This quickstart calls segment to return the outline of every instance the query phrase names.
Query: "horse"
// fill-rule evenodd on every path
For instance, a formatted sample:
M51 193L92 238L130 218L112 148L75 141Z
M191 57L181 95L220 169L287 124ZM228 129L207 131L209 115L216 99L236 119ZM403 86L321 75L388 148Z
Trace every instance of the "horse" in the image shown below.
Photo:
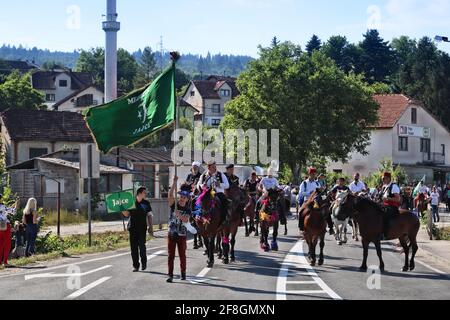
M255 227L256 231L255 232L255 237L257 237L259 236L260 224L260 212L262 205L261 203L262 199L263 193L259 188L257 191L255 209Z
M256 201L255 197L249 195L247 196L248 200L248 201L245 207L244 208L244 217L245 233L245 237L249 237L252 232L256 233L257 229L255 227L255 215ZM246 220L248 219L249 221Z
M278 251L278 247L277 240L279 224L280 211L280 208L278 200L279 195L276 190L270 190L267 198L262 201L262 206L261 210L259 214L259 222L261 226L261 230L260 245L261 249L265 252L269 252L271 250ZM273 227L273 239L270 246L268 242L269 232L270 227Z
M202 193L198 198L196 202L196 207L200 209L202 213L202 217L197 217L196 222L200 235L203 237L206 248L207 262L207 268L213 268L214 264L214 256L216 236L223 230L223 222L221 216L221 204L219 199L215 195L214 189L210 188L205 188Z
M339 204L346 198L350 191L342 191L337 193L336 198L332 205L332 220L336 230L335 239L338 245L340 246L348 242L347 235L347 228L349 221L350 217L341 214L340 206Z
M355 219L359 226L362 239L363 249L363 261L360 270L366 273L367 269L367 261L369 244L374 242L380 263L379 268L383 273L385 266L382 258L381 241L381 237L383 233L385 215L384 208L379 204L369 199L359 197L349 194L340 204L342 212ZM399 215L392 221L391 221L387 231L387 240L399 239L405 254L405 263L403 268L403 272L412 271L415 269L415 256L418 250L417 237L420 227L420 223L418 218L414 213L405 210L401 210ZM409 254L411 248L413 253L409 262Z
M304 236L309 248L308 253L308 257L311 266L316 266L316 247L320 239L320 252L318 264L320 266L324 264L324 258L323 251L325 244L325 237L327 224L326 217L329 213L329 206L328 197L322 199L321 193L316 189L311 195L307 201L303 205L299 213L305 217L304 224ZM320 201L316 204L316 199Z
M229 213L229 221L224 224L222 230L217 235L217 244L216 248L218 252L219 259L222 259L224 264L229 264L230 261L235 263L235 250L236 236L239 228L242 222L242 216L241 214L246 204L247 198L245 191L236 185L231 185L230 188L225 191L225 194L231 202Z
M194 235L194 242L193 249L196 250L204 247L202 237L199 233L198 233ZM195 209L196 205L197 197L193 196L190 201L190 204L192 212L194 212L196 208ZM197 224L193 217L191 217L190 221L191 225L198 229Z
M425 198L425 194L421 193L418 196L417 206L418 212L418 213L422 218L427 215L428 205L429 204L431 200Z

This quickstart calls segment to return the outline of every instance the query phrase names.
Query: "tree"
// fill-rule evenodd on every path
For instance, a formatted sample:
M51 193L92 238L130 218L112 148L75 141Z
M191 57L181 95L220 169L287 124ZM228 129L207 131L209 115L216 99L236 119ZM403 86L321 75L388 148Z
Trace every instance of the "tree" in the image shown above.
M40 109L45 101L43 95L32 87L30 79L30 74L21 75L17 70L6 77L6 81L0 85L0 112L10 108L25 109Z
M313 35L309 42L307 43L306 47L306 51L311 55L314 51L318 51L321 49L322 43L318 36L317 35Z
M226 105L226 113L221 129L280 129L280 158L292 171L297 183L301 168L317 158L317 155L336 161L345 161L351 152L356 151L364 154L370 138L370 132L367 128L376 123L378 106L372 97L372 91L363 81L362 76L347 75L336 66L333 61L320 52L315 52L311 55L303 53L297 45L286 42L275 47L259 48L259 59L251 62L247 70L239 76L237 83L241 95Z
M379 82L389 82L389 76L395 72L396 65L395 60L395 56L391 46L381 38L377 30L369 30L364 36L364 40L360 43L360 47L362 50L362 54L360 62L361 64L361 70L365 75L366 81L370 83Z
M334 60L337 66L347 74L355 70L359 63L360 59L360 50L354 45L349 43L346 37L340 36L331 36L327 42L322 46L321 51L328 57Z
M135 81L134 82L134 87L138 88L142 87L151 82L154 78L158 70L156 61L155 54L150 47L146 47L142 52Z
M82 50L78 60L76 69L77 71L90 73L93 77L95 85L104 86L104 66L105 54L103 48L93 48L88 51ZM133 84L137 73L138 65L134 57L127 51L119 47L117 54L118 56L118 91L124 93L131 92L134 88Z

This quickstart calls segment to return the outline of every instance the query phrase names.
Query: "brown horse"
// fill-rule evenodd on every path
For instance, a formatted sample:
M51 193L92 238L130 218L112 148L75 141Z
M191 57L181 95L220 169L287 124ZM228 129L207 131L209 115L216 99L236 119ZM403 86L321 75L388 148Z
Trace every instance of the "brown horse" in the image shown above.
M350 194L341 204L343 212L356 220L359 226L363 247L363 261L360 270L366 273L367 269L367 262L369 243L374 242L380 263L380 271L384 271L385 266L382 258L381 239L384 229L384 221L387 217L383 207L371 200L354 196ZM415 270L415 263L414 259L418 248L416 238L421 225L416 215L409 211L401 210L399 215L394 219L390 223L387 234L387 240L399 239L405 254L405 264L403 268L403 272ZM412 256L409 262L409 252L412 247Z
M196 204L200 209L202 213L201 217L196 219L196 223L198 227L199 233L203 238L206 249L207 261L207 267L211 269L214 265L214 254L216 237L223 229L223 222L221 216L221 207L220 200L214 194L213 189L204 189L202 193L197 200Z
M229 264L230 260L235 263L235 249L236 237L239 227L242 222L242 216L241 214L247 204L247 197L245 191L239 188L239 186L231 185L229 189L225 191L226 197L232 201L229 210L229 219L223 226L217 237L217 247L219 259L222 258L224 264Z
M327 224L326 219L327 216L330 212L330 203L329 198L323 199L318 191L315 191L303 205L299 212L299 214L305 217L304 224L304 236L309 248L308 257L311 266L315 266L316 262L316 246L320 239L320 252L318 264L320 266L324 264L324 258L323 251L325 244L325 237ZM316 204L316 198L320 202Z
M431 200L430 199L426 199L424 194L422 193L421 192L418 196L417 205L418 212L421 217L422 217L426 216L428 208L428 204L429 204Z
M280 215L284 214L278 200L278 192L275 190L270 190L267 198L261 201L262 206L259 215L259 222L261 226L260 246L263 251L268 252L271 250L278 251L278 247L277 238L278 234L279 222ZM270 227L273 227L273 237L270 247L268 242L269 232Z

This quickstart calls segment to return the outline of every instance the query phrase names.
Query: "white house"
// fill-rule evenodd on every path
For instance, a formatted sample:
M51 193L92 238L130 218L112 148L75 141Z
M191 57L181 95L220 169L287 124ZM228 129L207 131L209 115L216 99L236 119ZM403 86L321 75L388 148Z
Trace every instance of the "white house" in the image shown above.
M188 104L196 108L203 124L215 127L219 126L225 114L225 104L240 94L235 84L236 78L212 76L205 80L195 80L191 82L182 99Z
M331 163L328 168L330 171L341 172L351 175L359 171L364 177L378 169L380 161L384 159L391 159L395 165L401 165L406 171L411 180L421 180L425 174L428 183L450 183L450 157L446 154L450 147L450 131L418 102L398 93L390 95L377 95L373 97L380 104L379 115L379 123L371 132L371 142L367 149L368 157L357 153L352 154L348 163Z
M94 85L90 85L75 92L53 105L53 109L56 111L80 112L90 107L103 104L104 102L104 91L100 88Z

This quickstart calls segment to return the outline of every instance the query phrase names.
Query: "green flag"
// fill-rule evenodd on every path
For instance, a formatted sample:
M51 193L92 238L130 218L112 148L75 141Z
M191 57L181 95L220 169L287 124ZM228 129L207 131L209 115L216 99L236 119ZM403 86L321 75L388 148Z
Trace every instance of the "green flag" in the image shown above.
M175 121L176 114L175 71L175 62L161 74L161 75L148 86L134 91L127 95L107 104L91 108L84 112L85 120L89 128L93 135L99 150L105 153L116 147L132 145L142 140L151 134L170 125Z

